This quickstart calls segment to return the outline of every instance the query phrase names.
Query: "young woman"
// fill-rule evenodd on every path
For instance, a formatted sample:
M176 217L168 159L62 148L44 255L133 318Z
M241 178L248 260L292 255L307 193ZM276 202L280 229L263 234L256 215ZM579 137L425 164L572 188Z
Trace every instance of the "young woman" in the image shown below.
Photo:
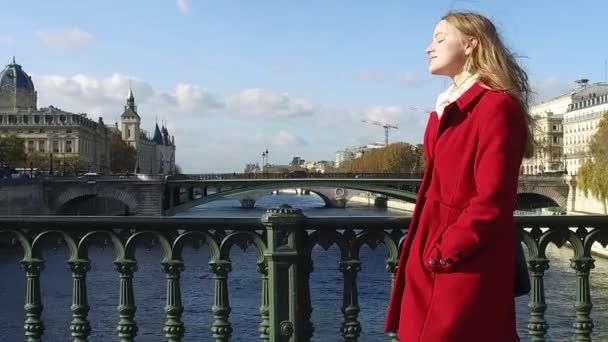
M431 113L424 136L425 155L427 164L412 222L402 249L385 328L386 332L396 332L401 342L517 342L513 289L515 269L515 232L513 213L515 209L519 170L522 158L533 154L532 121L527 111L527 103L530 91L526 74L502 42L492 22L479 14L458 12L448 14L436 25L431 43L427 50L431 74L451 77L453 84L437 98L436 111Z

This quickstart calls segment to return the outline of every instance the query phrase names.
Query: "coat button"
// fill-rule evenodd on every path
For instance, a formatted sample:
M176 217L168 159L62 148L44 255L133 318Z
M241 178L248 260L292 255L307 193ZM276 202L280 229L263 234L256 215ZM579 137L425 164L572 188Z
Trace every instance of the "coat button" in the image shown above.
M446 264L451 264L455 261L452 260L454 259L448 258L444 259L440 259L439 263L443 266L448 265Z
M431 265L435 265L437 264L437 260L432 258L429 260L429 264Z

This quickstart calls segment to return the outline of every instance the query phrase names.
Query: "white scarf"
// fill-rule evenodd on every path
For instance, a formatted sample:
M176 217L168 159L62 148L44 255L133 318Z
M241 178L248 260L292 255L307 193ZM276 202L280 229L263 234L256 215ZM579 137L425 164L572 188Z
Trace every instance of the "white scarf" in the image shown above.
M439 119L443 113L446 106L456 100L476 83L478 79L478 74L474 74L467 78L464 82L457 86L453 84L444 92L439 95L436 102L436 111Z

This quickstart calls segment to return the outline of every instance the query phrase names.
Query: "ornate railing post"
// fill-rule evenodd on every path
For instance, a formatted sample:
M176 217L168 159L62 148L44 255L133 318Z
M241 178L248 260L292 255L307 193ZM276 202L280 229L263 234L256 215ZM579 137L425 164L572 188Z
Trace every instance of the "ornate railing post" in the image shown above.
M26 301L25 307L26 319L24 327L25 331L25 335L27 338L27 342L41 342L44 329L44 325L41 319L41 315L43 308L41 300L40 285L39 277L41 272L44 268L44 261L37 259L28 259L21 262L22 266L26 273L27 280Z
M305 341L303 319L306 315L306 306L304 302L304 287L303 283L305 279L302 275L302 264L304 245L303 237L304 233L302 224L305 217L300 210L285 205L280 208L268 210L262 218L262 222L265 226L267 231L267 242L268 248L264 255L268 267L270 302L270 342L300 342Z
M387 262L386 270L389 272L391 280L391 289L393 288L397 270L398 261L389 259ZM392 332L391 331L388 335L390 339L391 342L399 342L398 337L397 339L396 333Z
M358 295L356 279L358 273L361 269L361 264L359 260L348 260L340 262L340 270L344 275L344 281L343 304L342 311L344 315L344 319L341 330L342 334L346 342L355 342L357 341L361 331L361 326L358 320L358 316L360 309L358 302Z
M269 330L270 324L269 305L270 299L269 301L268 269L266 261L258 262L258 270L262 277L262 296L261 305L259 309L261 314L261 322L258 330L260 333L260 338L264 341L269 341Z
M310 275L313 271L313 263L312 259L310 255L304 256L303 267L303 276L304 280L302 284L304 288L303 291L304 314L303 321L304 337L303 341L310 341L314 334L314 326L311 319L312 318L313 306L312 308L310 289Z
M528 332L533 342L544 342L546 333L549 327L545 318L544 315L546 309L544 289L544 273L549 267L549 261L545 258L533 258L528 261L529 271L531 274L532 282L531 286L532 288L529 305L530 311L530 316L528 322Z
M136 308L134 301L133 282L132 283L133 273L137 271L137 265L135 261L131 260L123 260L115 262L117 271L120 273L120 281L119 304L118 309L120 317L117 329L119 338L121 342L133 342L138 330L134 317Z
M210 268L214 275L215 288L214 295L214 304L212 308L214 319L211 330L214 338L216 342L228 342L233 330L229 321L229 315L231 310L229 305L228 286L227 278L228 274L231 270L231 264L229 261L219 260L220 261L210 262Z
M593 306L591 300L589 279L590 269L594 269L594 260L589 257L580 257L578 258L571 259L571 267L576 271L577 283L577 292L576 302L574 306L576 311L576 317L573 325L574 331L574 337L573 341L591 341L591 335L594 325L590 315Z
M74 342L87 342L91 330L89 321L87 319L87 315L89 311L87 296L86 275L90 269L90 264L88 260L77 260L67 262L72 273L73 281L73 290L71 310L72 310L72 321L70 326L71 334L74 339Z
M162 263L163 270L166 274L167 282L167 294L165 312L166 310L166 320L164 329L165 335L168 339L169 342L178 342L182 339L185 329L181 317L183 310L181 300L180 277L181 273L184 269L184 264L180 261L170 261Z

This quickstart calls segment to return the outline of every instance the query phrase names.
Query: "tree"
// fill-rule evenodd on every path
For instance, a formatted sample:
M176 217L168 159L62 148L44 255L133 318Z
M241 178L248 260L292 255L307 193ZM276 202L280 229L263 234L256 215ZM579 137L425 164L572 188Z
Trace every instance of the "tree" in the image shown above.
M65 175L73 175L77 174L81 165L80 164L80 158L77 156L67 156L69 157L64 157L60 159L60 161L61 173Z
M598 129L589 146L589 157L579 169L578 186L587 196L590 193L602 202L604 214L608 214L608 207L607 203L608 199L608 112L605 112L598 126Z
M49 168L50 162L50 158L48 154L46 154L34 151L34 152L29 153L27 159L28 159L28 163L27 167L30 167L35 168L39 170L46 170Z
M25 151L24 139L20 138L15 135L11 135L4 137L0 137L0 165L4 164L12 168L19 167L26 167L26 159L27 155Z
M133 172L135 168L135 164L137 156L136 150L125 142L118 131L111 131L110 136L111 134L111 156L110 169L112 173Z
M361 157L345 161L341 163L340 167L332 170L333 172L354 173L387 173L417 175L421 174L425 166L425 161L423 152L423 148L422 144L414 145L407 143L394 143L382 148L368 150L363 153Z

